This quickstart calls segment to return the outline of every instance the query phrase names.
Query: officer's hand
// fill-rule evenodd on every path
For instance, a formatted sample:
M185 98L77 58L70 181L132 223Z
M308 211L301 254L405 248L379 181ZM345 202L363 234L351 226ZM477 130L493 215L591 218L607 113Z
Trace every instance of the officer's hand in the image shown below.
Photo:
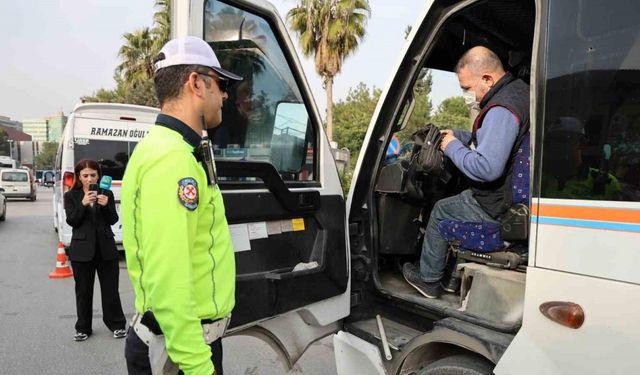
M444 136L440 144L440 149L444 152L448 144L452 141L456 139L456 138L453 134L452 130L447 129L440 132L444 135Z
M95 191L87 191L84 196L82 200L82 204L85 206L89 206L91 203L96 202L97 198L97 192Z
M101 195L97 195L97 203L102 206L106 206L108 203L108 196L100 194Z

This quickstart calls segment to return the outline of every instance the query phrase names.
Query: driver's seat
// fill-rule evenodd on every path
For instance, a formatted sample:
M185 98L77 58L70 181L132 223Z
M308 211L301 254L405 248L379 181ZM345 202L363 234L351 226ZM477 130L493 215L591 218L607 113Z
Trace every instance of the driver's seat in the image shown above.
M502 268L515 269L526 262L527 254L527 244L529 224L529 208L530 140L528 132L523 138L514 161L512 176L512 207L504 214L499 223L481 222L469 222L446 219L438 223L438 230L445 240L449 241L458 262L463 260L481 263Z

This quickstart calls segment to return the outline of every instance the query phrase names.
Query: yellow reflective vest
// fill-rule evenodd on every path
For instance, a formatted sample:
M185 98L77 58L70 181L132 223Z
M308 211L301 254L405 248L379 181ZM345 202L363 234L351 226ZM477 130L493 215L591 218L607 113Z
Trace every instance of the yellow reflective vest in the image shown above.
M212 374L211 350L204 340L200 320L221 318L230 315L235 303L235 260L221 193L218 187L208 185L205 171L193 155L194 147L179 132L156 124L135 149L129 162L122 182L121 199L121 214L123 229L123 239L129 276L135 292L135 308L138 313L152 310L164 334L169 356L185 374ZM174 118L168 118L175 124L186 125Z

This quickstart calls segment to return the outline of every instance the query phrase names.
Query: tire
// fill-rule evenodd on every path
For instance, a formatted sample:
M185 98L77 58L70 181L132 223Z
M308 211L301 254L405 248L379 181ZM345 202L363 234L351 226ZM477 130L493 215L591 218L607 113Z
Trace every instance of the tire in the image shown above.
M0 217L0 221L5 221L6 217L6 202L4 205L3 215L1 216Z
M430 364L419 372L418 375L489 375L493 374L494 364L481 357L468 354L461 354L443 358Z

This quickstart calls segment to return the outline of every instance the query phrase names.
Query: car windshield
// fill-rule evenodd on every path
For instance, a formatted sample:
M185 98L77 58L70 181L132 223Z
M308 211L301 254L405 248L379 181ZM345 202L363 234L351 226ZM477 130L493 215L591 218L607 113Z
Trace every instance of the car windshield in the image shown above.
M4 172L2 175L2 181L11 182L27 182L28 180L27 173L21 172Z

